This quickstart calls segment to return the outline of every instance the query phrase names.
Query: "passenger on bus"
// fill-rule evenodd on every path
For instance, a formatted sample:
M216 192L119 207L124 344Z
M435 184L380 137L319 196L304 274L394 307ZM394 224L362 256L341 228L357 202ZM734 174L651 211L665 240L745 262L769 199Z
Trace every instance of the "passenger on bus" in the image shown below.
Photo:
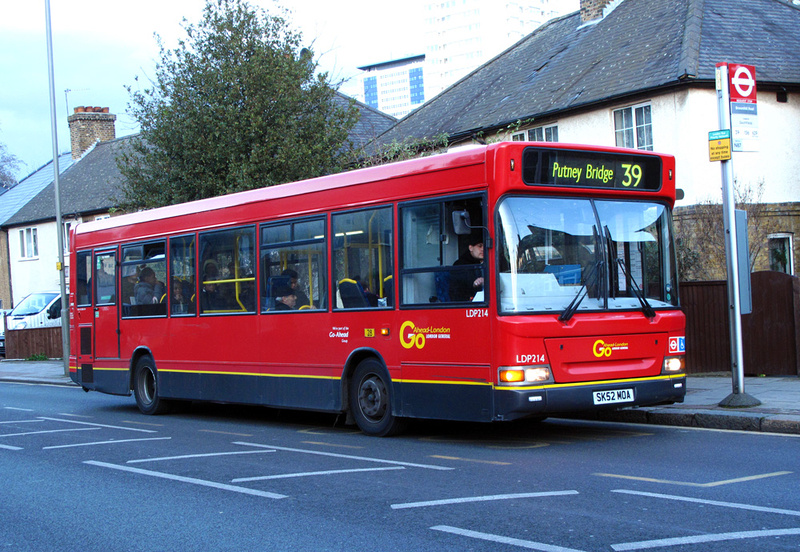
M296 303L301 306L311 306L311 303L308 297L303 290L299 289L298 274L294 269L286 269L281 274L281 276L289 277L289 284L296 297Z
M188 294L185 292L183 283L180 280L176 279L173 281L171 303L171 312L174 314L184 314L192 312L190 305L191 301Z
M297 297L294 290L289 286L283 286L279 288L278 287L275 305L275 310L294 310L297 303Z
M141 271L139 275L139 280L134 289L134 293L136 305L158 304L165 293L165 287L163 283L158 280L154 271L151 267L145 266Z
M363 280L358 279L359 283L361 284L363 293L370 307L378 307L378 296L372 292L369 286L369 283Z
M203 272L202 285L200 293L200 304L203 312L223 310L225 308L223 299L221 296L216 282L219 278L218 273L219 273L217 263L212 259L207 259L203 266Z
M455 262L453 266L459 266L464 268L453 271L450 278L449 295L451 301L471 301L476 293L483 290L484 280L483 268L484 258L484 245L481 231L474 231L469 235L468 248Z

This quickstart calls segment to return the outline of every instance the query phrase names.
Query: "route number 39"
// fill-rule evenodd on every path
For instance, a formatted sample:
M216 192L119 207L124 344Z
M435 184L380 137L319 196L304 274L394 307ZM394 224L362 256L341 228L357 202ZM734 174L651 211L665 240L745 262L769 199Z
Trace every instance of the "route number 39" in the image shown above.
M626 187L638 187L641 181L642 173L641 165L636 164L622 164L622 168L624 169L624 176L621 184Z

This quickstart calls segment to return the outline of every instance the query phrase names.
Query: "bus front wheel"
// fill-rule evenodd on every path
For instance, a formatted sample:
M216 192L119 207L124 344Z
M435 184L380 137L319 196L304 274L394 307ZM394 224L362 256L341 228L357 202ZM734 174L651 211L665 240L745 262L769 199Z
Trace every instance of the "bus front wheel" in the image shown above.
M387 370L377 359L367 359L358 364L350 384L349 402L352 414L358 426L365 434L375 436L387 436L395 434L402 430L402 422L392 414L390 382Z
M149 356L143 356L136 363L134 374L134 393L137 405L142 413L150 415L155 415L167 412L169 408L169 402L159 397L156 370L154 360Z

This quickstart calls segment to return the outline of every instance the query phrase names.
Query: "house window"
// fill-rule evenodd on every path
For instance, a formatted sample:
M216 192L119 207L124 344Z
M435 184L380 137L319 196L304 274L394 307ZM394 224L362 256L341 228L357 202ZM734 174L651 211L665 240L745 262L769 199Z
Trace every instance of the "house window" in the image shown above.
M616 110L613 113L614 119L616 146L631 148L653 151L651 109L650 105L639 105Z
M549 125L530 129L526 132L519 132L511 135L512 141L525 141L552 142L558 142L558 129L557 125Z
M549 125L528 130L528 141L551 142L558 142L558 129L557 125Z
M20 240L20 254L21 258L34 258L38 257L38 243L37 228L28 228L19 230Z
M769 235L768 240L769 256L770 270L781 272L792 275L793 273L794 264L793 259L792 238L791 234L782 233Z
M64 239L63 243L64 247L64 253L69 253L69 238L70 230L77 225L77 221L68 221L64 222L63 221Z

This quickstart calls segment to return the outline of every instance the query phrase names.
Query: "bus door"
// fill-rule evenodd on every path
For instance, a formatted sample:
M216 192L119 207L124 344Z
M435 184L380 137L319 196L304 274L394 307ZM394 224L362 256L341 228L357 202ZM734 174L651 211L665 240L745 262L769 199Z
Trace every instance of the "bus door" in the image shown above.
M479 421L490 421L493 415L493 374L491 364L490 278L486 259L491 255L486 219L487 208L485 194L470 194L408 202L399 206L400 228L400 305L402 312L400 332L403 416Z
M93 315L92 294L90 288L92 273L92 251L77 251L75 266L75 280L71 284L71 294L75 299L75 312L70 318L72 326L71 332L77 332L73 339L74 351L79 378L76 382L88 389L93 388L94 380L93 376L94 352L93 339Z
M94 359L119 359L119 322L117 294L117 276L116 250L105 251L95 252L91 282L92 291L94 298L93 320L94 332Z

